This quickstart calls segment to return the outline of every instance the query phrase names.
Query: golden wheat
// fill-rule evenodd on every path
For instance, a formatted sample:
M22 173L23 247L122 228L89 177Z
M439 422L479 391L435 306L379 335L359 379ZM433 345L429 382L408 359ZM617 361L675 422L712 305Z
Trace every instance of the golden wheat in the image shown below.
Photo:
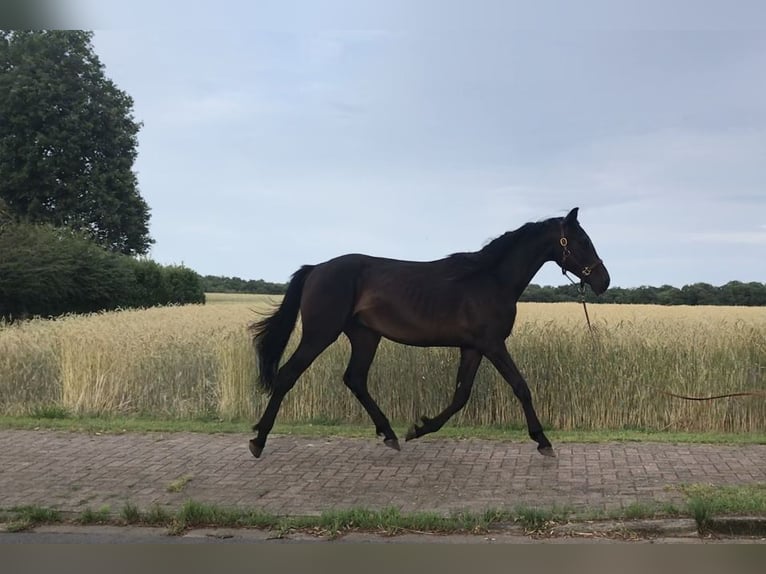
M759 396L695 403L668 397L662 391L701 396L749 390L763 392L766 388L766 308L590 305L595 334L589 333L579 304L520 304L517 325L507 345L531 387L537 410L546 427L562 429L617 429L628 428L748 432L766 430L766 398ZM53 407L74 414L137 414L166 417L210 417L255 420L266 402L255 386L256 364L246 325L279 301L278 297L210 294L207 305L122 311L0 326L0 413L25 415ZM434 416L451 400L458 357L457 349L414 349L383 341L370 374L370 391L393 422L409 423L421 415ZM285 400L279 421L329 420L367 423L367 414L340 381L349 356L349 345L343 336L312 365ZM453 419L457 424L523 426L521 410L509 387L485 361L481 366L469 405Z

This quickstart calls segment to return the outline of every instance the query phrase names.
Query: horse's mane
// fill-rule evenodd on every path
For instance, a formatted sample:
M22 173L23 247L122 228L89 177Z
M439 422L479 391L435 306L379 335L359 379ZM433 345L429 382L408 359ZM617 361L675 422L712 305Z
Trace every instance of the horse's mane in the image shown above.
M454 279L459 279L479 273L489 271L495 268L515 243L522 240L531 234L539 231L542 222L530 222L515 230L507 232L492 240L481 249L474 252L460 252L449 255L447 260L454 265L455 269Z

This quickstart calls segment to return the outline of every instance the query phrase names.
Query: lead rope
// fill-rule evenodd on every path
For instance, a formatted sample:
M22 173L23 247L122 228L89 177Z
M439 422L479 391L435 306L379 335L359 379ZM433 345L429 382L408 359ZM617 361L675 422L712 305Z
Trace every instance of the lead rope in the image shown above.
M585 299L585 286L582 282L579 288L581 296L581 300L588 327L590 332L593 337L594 331L590 321Z
M595 337L595 333L590 320L585 298L585 283L581 281L579 285L571 278L562 265L562 273L573 285L577 285L578 291L580 294L580 301L582 304L588 328L591 335Z
M682 395L662 390L660 392L668 396L675 398L692 401L708 401L726 398L746 396L766 396L766 392L762 391L749 391L729 393L720 395L704 397L699 397Z
M564 266L566 260L570 253L568 249L568 243L566 238L562 236L560 242L563 249L562 261L561 263L562 273L573 285L577 285L587 324L591 336L596 337L590 320L585 299L585 282L581 280L579 285L571 278ZM766 397L766 391L746 391L722 394L713 396L699 397L678 394L664 390L658 389L662 394L674 398L691 401L709 401L721 399L748 396L755 396Z
M560 240L560 244L563 250L561 264L562 274L574 285L578 285L568 274L564 264L570 253L568 246L568 240L563 234L563 228ZM591 324L585 298L585 283L583 279L578 286L578 290L580 294L580 300L582 304L589 331L592 337L595 337L595 333ZM587 274L589 275L592 267L585 267L584 270L587 270Z

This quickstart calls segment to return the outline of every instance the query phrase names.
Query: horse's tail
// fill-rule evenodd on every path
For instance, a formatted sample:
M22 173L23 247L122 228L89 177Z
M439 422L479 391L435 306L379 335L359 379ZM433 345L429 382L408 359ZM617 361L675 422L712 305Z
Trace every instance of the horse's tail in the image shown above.
M258 383L269 395L273 392L280 361L296 323L299 310L304 283L314 266L304 265L292 277L282 302L278 309L270 316L258 322L251 324L249 328L255 347L258 360L259 372Z

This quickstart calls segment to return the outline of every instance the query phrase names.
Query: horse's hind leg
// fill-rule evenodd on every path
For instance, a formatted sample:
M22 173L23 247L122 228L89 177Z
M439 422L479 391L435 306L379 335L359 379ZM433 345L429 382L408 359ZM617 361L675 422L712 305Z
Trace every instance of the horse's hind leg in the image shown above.
M257 432L257 436L250 440L249 447L252 454L257 458L261 455L268 435L273 427L278 411L285 396L292 388L300 376L318 356L325 349L336 339L339 333L333 336L313 337L305 332L296 350L287 362L279 369L273 391L266 408L260 420L253 426L253 430Z
M352 349L350 361L343 378L344 382L363 406L375 424L376 433L384 438L385 445L396 450L401 450L396 435L391 427L390 423L368 391L367 380L370 367L375 355L381 336L370 329L355 323L354 325L347 328L345 332L350 341Z
M337 268L324 264L313 271L306 279L301 299L300 309L303 332L297 349L278 371L271 396L262 417L253 428L258 435L250 441L250 450L255 457L259 457L265 444L267 436L271 430L284 397L292 388L301 375L322 352L338 338L351 313L354 299L354 283L352 275L339 273Z
M439 430L454 414L464 407L469 398L475 377L482 359L481 353L474 349L462 348L455 390L451 404L434 418L421 417L422 425L412 425L406 436L406 440L408 441Z

